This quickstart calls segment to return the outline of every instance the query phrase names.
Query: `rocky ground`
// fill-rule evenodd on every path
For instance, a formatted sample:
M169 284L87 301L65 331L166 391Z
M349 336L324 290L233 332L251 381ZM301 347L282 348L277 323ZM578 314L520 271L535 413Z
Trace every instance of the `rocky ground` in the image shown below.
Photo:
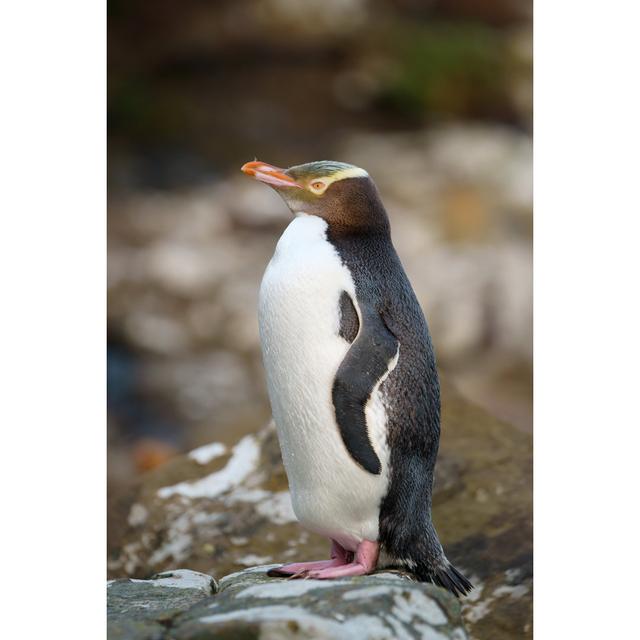
M201 447L146 475L137 488L116 504L109 518L127 520L126 528L110 541L109 573L111 578L144 578L182 566L217 578L250 567L295 559L319 559L327 556L327 542L299 528L293 513L274 428L270 425L253 435L246 435L230 448L220 442ZM532 530L531 437L497 420L445 387L443 398L443 430L434 499L434 519L448 556L472 581L476 588L462 603L462 615L469 638L500 640L532 636ZM191 598L175 606L161 602L159 615L143 598L158 591L145 589L140 606L135 604L139 587L117 581L109 589L111 599L120 594L114 620L114 635L143 616L145 629L167 630L163 609L180 610L180 622L179 638L238 637L231 635L206 635L240 625L250 638L261 625L293 623L290 630L307 629L318 623L328 628L326 637L345 637L355 611L375 625L388 625L387 634L353 637L462 637L455 607L441 590L421 585L371 582L380 578L370 578L316 587L313 582L287 583L304 586L260 586L249 592L260 597L248 619L240 614L237 593L264 579L252 574L246 587L235 585L212 602L208 599L214 587L206 587L200 603ZM433 620L417 621L410 618L384 619L397 595L406 588L408 607L413 598L439 601L444 628L421 632L419 624L431 625ZM408 625L407 635L390 635L398 619ZM374 589L367 594L346 595L356 589ZM130 602L132 609L122 609L122 598ZM221 580L222 585L242 579L237 577ZM438 611L429 604L419 609ZM361 606L354 605L362 595Z
M186 570L171 571L156 575L149 580L116 580L108 583L108 633L110 640L192 640L254 638L265 640L301 639L352 640L406 640L417 638L436 640L463 640L467 638L460 614L460 605L452 595L430 585L420 584L401 574L382 572L369 576L336 581L304 580L295 581L269 578L264 574L270 565L226 575L218 582L208 575Z

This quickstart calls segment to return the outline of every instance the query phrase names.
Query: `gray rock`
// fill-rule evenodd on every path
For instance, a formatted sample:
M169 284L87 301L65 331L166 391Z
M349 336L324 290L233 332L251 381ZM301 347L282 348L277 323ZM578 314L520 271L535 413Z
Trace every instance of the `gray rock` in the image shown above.
M312 639L341 640L395 639L464 640L468 637L462 623L460 605L454 597L439 588L415 582L399 572L381 572L368 576L331 581L274 579L266 577L267 566L250 568L221 579L218 591L212 577L185 570L173 571L148 581L119 580L108 585L109 639L153 640L167 638L178 640L206 640L210 638Z
M108 636L110 640L159 640L165 637L165 633L175 616L203 600L209 599L219 588L211 576L188 570L176 570L155 575L150 580L121 579L107 582L107 602Z

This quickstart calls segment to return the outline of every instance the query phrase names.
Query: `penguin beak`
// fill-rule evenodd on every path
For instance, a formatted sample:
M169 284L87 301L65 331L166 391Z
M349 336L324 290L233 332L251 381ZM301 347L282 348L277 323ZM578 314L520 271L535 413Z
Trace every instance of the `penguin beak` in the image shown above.
M284 169L276 167L257 160L248 162L241 167L242 172L260 181L275 187L284 187L303 188L295 180L286 174Z

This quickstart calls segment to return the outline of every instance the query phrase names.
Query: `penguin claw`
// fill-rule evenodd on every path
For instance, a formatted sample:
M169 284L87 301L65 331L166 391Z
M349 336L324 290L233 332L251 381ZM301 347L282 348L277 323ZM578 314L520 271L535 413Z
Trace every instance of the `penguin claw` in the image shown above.
M283 565L282 567L271 569L265 574L269 577L273 577L284 578L288 580L292 580L299 579L307 577L309 573L309 569L303 569L294 571L290 571L286 569L286 565Z
M307 570L304 570L297 572L290 575L287 579L290 580L300 579L304 579L308 578L309 571Z
M289 577L291 574L285 571L282 571L281 568L272 568L274 569L270 569L265 573L269 577Z

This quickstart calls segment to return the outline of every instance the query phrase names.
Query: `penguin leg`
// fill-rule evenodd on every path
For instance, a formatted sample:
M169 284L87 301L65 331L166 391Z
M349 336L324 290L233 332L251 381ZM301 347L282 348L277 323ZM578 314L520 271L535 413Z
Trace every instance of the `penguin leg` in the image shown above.
M344 549L340 544L332 539L331 552L331 560L305 562L293 563L269 570L266 574L270 577L280 577L285 576L302 577L306 577L309 571L337 567L348 564L352 558L352 554Z
M316 570L312 570L307 573L306 577L316 579L327 579L351 576L365 575L372 572L376 568L379 552L379 543L365 540L359 544L355 555L355 559L350 563Z

